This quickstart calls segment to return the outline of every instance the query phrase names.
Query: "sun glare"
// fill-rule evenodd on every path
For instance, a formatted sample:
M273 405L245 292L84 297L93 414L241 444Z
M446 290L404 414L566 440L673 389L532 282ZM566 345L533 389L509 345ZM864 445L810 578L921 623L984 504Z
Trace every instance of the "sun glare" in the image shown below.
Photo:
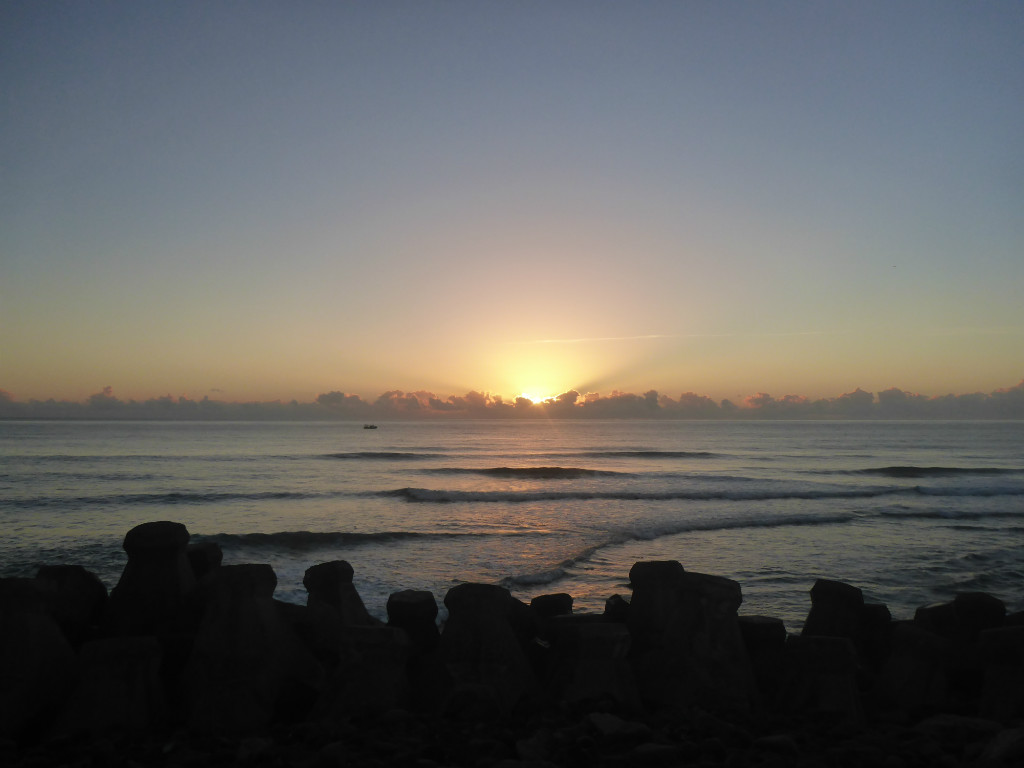
M535 403L539 403L551 396L534 394L527 392L522 392L519 397L527 399Z

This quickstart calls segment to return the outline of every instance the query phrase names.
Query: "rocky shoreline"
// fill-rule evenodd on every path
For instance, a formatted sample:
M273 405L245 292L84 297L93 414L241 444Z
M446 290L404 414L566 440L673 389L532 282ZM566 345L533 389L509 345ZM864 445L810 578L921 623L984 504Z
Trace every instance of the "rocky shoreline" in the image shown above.
M741 586L730 579L686 571L678 561L638 561L630 571L631 597L609 596L603 614L574 614L568 594L541 595L526 605L500 586L462 583L443 597L449 615L441 629L434 594L409 590L390 595L385 624L367 613L345 561L317 564L305 572L306 606L275 600L276 576L268 564L223 565L217 544L189 545L189 532L178 522L149 522L131 529L123 542L129 561L113 591L79 565L45 566L34 579L0 578L0 763L12 766L421 766L863 766L999 766L1024 764L1024 613L1008 614L1002 601L985 593L963 593L948 603L921 607L912 621L893 621L886 606L866 603L858 587L820 579L810 592L811 607L801 633L791 636L776 617L740 616Z

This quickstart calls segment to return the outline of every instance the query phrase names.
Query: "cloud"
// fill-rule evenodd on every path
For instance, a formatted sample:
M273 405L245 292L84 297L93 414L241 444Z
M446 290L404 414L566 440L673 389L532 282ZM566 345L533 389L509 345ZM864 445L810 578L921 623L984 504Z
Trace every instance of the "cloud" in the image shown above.
M835 397L815 400L793 394L776 397L762 391L747 397L738 405L726 399L718 403L706 396L687 391L676 398L651 389L641 394L617 391L608 394L572 389L538 403L521 396L510 402L486 392L472 390L462 395L441 396L427 391L388 390L371 402L355 394L336 391L321 393L312 403L253 402L239 403L165 395L142 401L120 399L109 385L80 402L50 400L21 402L6 390L0 390L0 418L208 420L338 420L453 418L528 418L757 419L1024 419L1024 379L1016 385L989 393L948 394L934 397L893 388L875 394L858 388Z
M721 414L721 406L709 397L690 392L682 393L677 401L664 395L659 398L659 406L669 412L673 412L681 418L694 418L713 417Z

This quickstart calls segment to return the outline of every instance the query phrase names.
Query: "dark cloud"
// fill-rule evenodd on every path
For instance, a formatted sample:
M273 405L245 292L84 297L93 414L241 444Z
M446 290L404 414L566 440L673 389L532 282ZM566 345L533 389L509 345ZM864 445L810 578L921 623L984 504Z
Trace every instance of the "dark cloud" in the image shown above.
M374 410L379 412L383 415L413 415L421 410L421 402L414 393L407 394L398 390L393 390L381 394L374 403Z
M763 419L823 418L833 419L1024 419L1024 380L1017 385L992 392L929 396L892 388L874 394L858 388L833 398L814 400L791 394L777 398L765 392L751 395L738 405L727 399L718 403L706 396L688 391L675 398L652 389L642 394L614 391L609 395L572 389L538 403L521 396L510 402L480 390L444 397L428 391L407 392L391 389L370 402L338 390L322 393L311 403L252 402L238 403L166 395L142 401L119 399L110 385L80 402L45 400L18 401L11 393L0 389L0 418L215 420L344 420L446 418L528 418Z

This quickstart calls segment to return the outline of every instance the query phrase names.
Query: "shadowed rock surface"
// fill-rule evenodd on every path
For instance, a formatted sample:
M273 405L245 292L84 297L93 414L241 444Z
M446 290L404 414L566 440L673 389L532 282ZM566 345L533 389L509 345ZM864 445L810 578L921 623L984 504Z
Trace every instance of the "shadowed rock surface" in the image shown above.
M677 561L638 562L629 572L633 597L610 596L603 615L573 614L570 594L537 595L528 606L498 585L460 584L447 592L448 620L439 628L437 599L429 592L403 589L388 600L388 625L370 617L354 585L352 567L342 560L312 566L306 571L307 606L275 601L276 575L268 564L223 565L217 547L189 547L185 526L161 521L137 526L124 539L130 562L111 596L95 576L74 565L45 566L35 579L0 579L0 762L8 766L326 766L713 766L1012 766L1024 764L1024 620L988 593L964 593L945 604L921 607L913 621L892 622L887 607L866 603L858 587L822 579L810 590L810 612L800 635L789 635L776 617L737 615L743 598L737 581L688 571Z

